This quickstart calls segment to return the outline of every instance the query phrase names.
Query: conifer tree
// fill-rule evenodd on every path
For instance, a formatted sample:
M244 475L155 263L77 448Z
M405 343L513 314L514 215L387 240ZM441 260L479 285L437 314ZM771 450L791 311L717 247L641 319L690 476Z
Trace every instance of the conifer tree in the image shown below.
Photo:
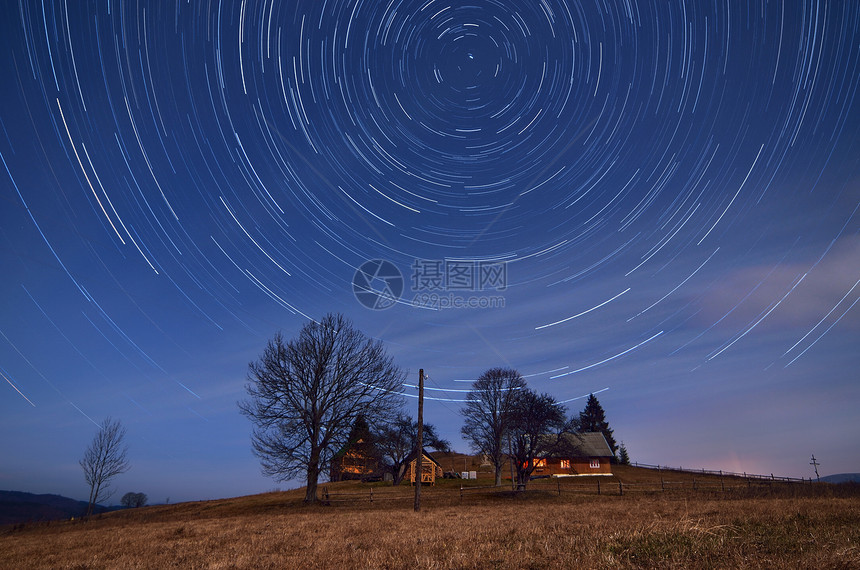
M585 408L579 415L579 430L582 432L602 432L614 456L619 448L613 436L613 432L605 418L605 413L601 405L595 396L591 394L588 399Z
M619 464L624 465L629 465L630 463L629 455L626 446L622 440L619 448L618 455L618 460Z

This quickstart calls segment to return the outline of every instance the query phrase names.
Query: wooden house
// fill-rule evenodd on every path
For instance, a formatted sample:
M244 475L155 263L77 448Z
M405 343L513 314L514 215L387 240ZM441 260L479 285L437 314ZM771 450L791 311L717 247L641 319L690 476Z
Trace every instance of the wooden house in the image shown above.
M424 450L422 460L421 485L434 485L437 477L442 478L443 474L442 466L428 453ZM416 480L417 458L417 454L413 452L413 456L408 463L408 471L411 484L415 484Z
M595 476L612 476L611 464L612 452L602 433L598 432L567 434L566 445L562 446L563 451L551 454L547 458L534 459L535 467L531 477L546 477Z
M357 480L364 480L380 478L381 461L375 448L362 439L350 442L339 450L332 459L330 466L330 481Z

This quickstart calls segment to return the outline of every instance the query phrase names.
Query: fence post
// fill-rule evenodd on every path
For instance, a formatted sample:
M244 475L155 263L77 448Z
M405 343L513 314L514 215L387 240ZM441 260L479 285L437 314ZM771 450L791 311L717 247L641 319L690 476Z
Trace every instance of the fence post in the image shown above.
M600 495L601 495L600 480L598 477L597 482L597 494Z
M560 478L557 477L557 487L559 497L561 495L560 482Z
M694 477L692 479L692 487L695 492L697 489L696 485L696 481Z
M328 504L329 500L329 491L327 486L325 487L324 488L324 494L325 500Z
M623 488L622 483L623 482L619 481L619 493L622 497L623 495Z
M374 502L373 493L373 487L370 487L370 502L372 503Z
M720 470L720 477L721 489L723 492L725 491L724 482L722 474L722 470Z
M460 500L462 503L463 495L463 486L461 483L460 488Z
M664 481L662 477L661 478L661 491L665 491Z

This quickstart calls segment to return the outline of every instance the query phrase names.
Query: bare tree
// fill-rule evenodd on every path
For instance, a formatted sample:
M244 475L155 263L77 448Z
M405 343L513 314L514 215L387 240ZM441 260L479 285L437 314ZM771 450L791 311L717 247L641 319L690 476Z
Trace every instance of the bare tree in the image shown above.
M95 505L110 498L115 490L109 488L110 481L116 476L129 470L130 466L127 459L127 448L124 444L126 432L120 421L108 417L100 424L99 429L86 451L83 458L79 462L84 471L85 479L90 488L86 517L91 515Z
M461 432L474 451L486 454L495 469L495 486L501 486L503 464L506 456L505 445L512 413L519 391L526 389L526 382L515 369L493 368L483 373L472 385L471 391L467 397L467 402L461 412L465 419Z
M401 413L392 421L382 426L375 435L376 446L392 473L394 485L399 485L405 474L405 462L416 449L417 445L417 439L418 423L409 416ZM440 437L434 425L425 423L423 434L424 447L443 452L450 451L450 442Z
M315 502L319 475L328 471L333 454L347 443L349 434L359 416L363 415L370 425L389 420L403 404L400 395L405 374L387 354L381 342L370 339L356 329L348 319L338 314L328 314L319 322L311 322L304 326L296 338L287 343L279 332L269 343L260 358L249 365L247 391L250 399L239 402L240 411L255 424L252 439L253 451L261 460L263 473L281 482L304 474L307 482L305 502Z
M410 417L404 414L399 414L393 421L381 426L376 435L377 446L387 467L392 472L394 485L399 485L403 476L405 462L415 447L417 434L417 422L412 421ZM413 433L413 423L416 428Z
M147 495L144 493L127 492L121 499L120 504L127 508L136 508L146 506L148 499Z
M516 467L518 488L525 487L538 462L546 459L551 455L567 449L572 444L566 434L570 433L570 425L565 420L565 408L561 405L549 394L540 394L528 389L518 392L510 424L511 455Z

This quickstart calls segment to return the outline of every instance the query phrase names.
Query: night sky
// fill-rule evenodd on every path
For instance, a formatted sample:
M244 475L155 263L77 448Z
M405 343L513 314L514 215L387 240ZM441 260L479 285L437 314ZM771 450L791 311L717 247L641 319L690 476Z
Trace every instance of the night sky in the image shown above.
M279 329L289 338L328 311L342 312L368 335L383 340L397 363L409 370L408 403L413 407L419 368L429 375L425 417L462 451L459 408L471 381L490 366L516 367L536 390L549 392L576 413L596 391L618 440L625 442L633 461L809 477L813 452L823 474L860 470L860 140L860 3L852 1L729 2L475 0L464 5L432 0L42 2L21 0L0 7L0 488L85 498L88 492L78 462L104 416L125 423L132 470L116 479L114 502L126 491L146 492L152 502L228 497L299 485L264 479L250 450L250 422L238 413L249 364Z

